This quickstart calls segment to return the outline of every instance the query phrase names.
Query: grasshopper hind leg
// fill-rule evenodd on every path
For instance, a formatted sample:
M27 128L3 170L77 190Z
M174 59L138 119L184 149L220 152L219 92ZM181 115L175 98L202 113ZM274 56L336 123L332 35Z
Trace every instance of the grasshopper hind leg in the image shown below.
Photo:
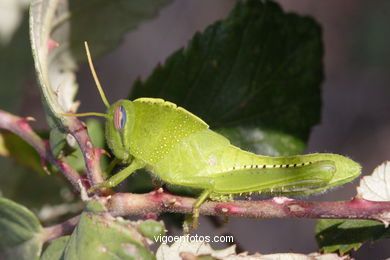
M174 184L202 189L203 189L203 191L196 200L193 205L193 211L192 209L193 217L193 225L192 225L194 229L197 229L198 225L199 211L200 206L213 194L214 186L214 180L209 178L201 177L196 177L189 180L182 180L179 182L177 182Z
M210 195L210 191L208 190L206 190L201 193L201 194L197 199L193 205L193 228L196 229L198 228L199 210L200 207L204 202Z
M199 213L199 209L202 204L209 198L213 201L230 201L233 199L231 194L228 195L224 194L217 194L213 193L209 190L206 190L201 193L201 194L197 199L193 205L193 228L196 229L197 229L198 225Z

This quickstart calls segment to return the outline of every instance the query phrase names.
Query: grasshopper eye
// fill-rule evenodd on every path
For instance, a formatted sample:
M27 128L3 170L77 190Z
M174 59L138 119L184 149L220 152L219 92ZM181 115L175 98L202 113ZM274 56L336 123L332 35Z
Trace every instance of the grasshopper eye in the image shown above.
M124 107L122 106L118 106L115 108L114 115L114 125L116 130L121 130L124 128L126 121L127 117L126 115L126 111Z

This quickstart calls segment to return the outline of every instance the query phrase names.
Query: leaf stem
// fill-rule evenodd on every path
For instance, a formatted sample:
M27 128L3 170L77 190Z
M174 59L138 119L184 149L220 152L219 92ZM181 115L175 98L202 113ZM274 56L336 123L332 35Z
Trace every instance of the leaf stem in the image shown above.
M44 236L43 237L43 242L48 242L59 237L71 234L79 221L80 217L80 215L78 215L62 223L48 227L44 228L43 231Z

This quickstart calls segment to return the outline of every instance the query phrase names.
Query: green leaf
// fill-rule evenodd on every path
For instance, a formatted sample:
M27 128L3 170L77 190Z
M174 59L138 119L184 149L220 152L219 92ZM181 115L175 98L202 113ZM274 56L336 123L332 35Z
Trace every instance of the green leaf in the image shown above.
M230 140L233 145L240 147L245 150L259 153L264 154L270 156L285 156L302 153L305 147L305 143L294 137L290 135L283 132L278 132L271 129L263 129L259 127L245 127L240 126L236 127L224 128L217 129L218 132L225 136Z
M88 131L92 141L95 147L104 148L105 146L105 134L104 127L102 121L93 118L89 118L86 122Z
M42 167L41 159L39 155L34 148L31 147L31 146L18 136L12 133L4 131L0 131L0 156L11 157L15 159L18 163L27 167L41 174L47 174Z
M61 260L64 252L65 248L70 236L63 236L52 241L45 251L44 252L41 257L40 260Z
M84 212L81 217L79 222L67 243L66 248L63 255L64 259L154 259L154 255L147 249L147 239L140 234L135 223L120 218L116 218L104 213Z
M77 62L85 59L84 44L85 40L89 41L94 57L110 50L116 46L127 31L135 28L143 22L156 16L158 10L170 2L170 0L140 0L132 1L120 0L116 1L94 0L87 1L67 0L62 1L44 0L32 0L30 10L30 34L35 66L41 89L42 97L50 125L54 127L54 123L59 126L67 125L67 118L58 118L56 114L75 110L76 106L73 99L77 90L77 85L75 75L77 68Z
M26 8L21 1L15 0L17 1L9 1L9 3L19 7L15 7L10 10L1 10L9 14L14 12L15 17L20 18L20 25L14 24L15 28L12 34L4 35L0 34L0 108L12 112L17 112L21 104L22 90L23 85L27 82L28 78L32 76L33 68L33 59L32 61L28 32L29 28L28 23L28 14ZM5 24L9 25L10 21L9 16L3 15L0 19L1 27L3 28ZM2 8L7 8L7 5L2 5ZM3 21L3 19L8 19L8 21ZM15 10L17 8L20 10Z
M390 233L388 228L385 228L384 225L375 221L363 220L354 220L332 219L322 219L317 221L316 232L316 236L317 242L321 250L326 253L338 251L342 254L346 253L352 249L356 250L360 248L364 242L375 241L379 239L388 237Z
M38 259L42 247L42 243L39 238L41 227L39 222L36 216L26 208L16 203L4 198L0 198L0 255L3 255L7 259Z
M0 189L1 195L24 205L26 205L34 210L39 210L43 205L63 203L65 198L60 194L72 193L65 185L64 179L56 174L59 171L48 162L47 168L52 174L49 176L42 166L42 162L38 153L27 143L24 140L12 133L3 131L5 132L0 132L0 156L11 157L13 160L6 158L0 158L1 171L0 174ZM39 186L39 192L36 191Z
M63 132L58 129L52 129L50 132L50 139L49 137L50 148L54 157L56 158L60 158L62 154L69 154L68 150L74 151L74 148L69 146L67 143L66 136Z
M54 173L49 176L49 175L38 174L35 172L19 165L7 158L0 158L1 171L0 174L0 188L1 196L6 197L27 206L35 211L39 211L43 205L52 205L62 203L69 200L62 195L64 194L72 194L72 191L64 183L68 183L63 177Z
M155 189L156 188L153 184L153 179L149 172L148 173L146 169L141 169L136 171L136 174L131 175L125 180L128 185L127 186L126 190L127 192L136 193L146 193L151 191Z
M229 17L208 27L204 32L196 34L185 49L180 50L171 55L163 66L158 66L147 80L135 82L130 99L141 97L158 97L176 103L205 120L213 129L229 128L240 136L240 131L264 134L267 139L260 141L268 145L258 145L258 140L243 140L245 147L258 153L277 155L295 154L302 152L312 126L320 121L320 84L323 78L321 28L313 19L283 12L277 4L269 1L248 0L238 3ZM276 142L277 135L291 143L287 145Z
M161 236L163 236L165 233L164 225L160 222L159 222L152 220L147 220L143 221L140 221L139 224L139 230L142 234L144 236L152 240L153 241L156 237Z

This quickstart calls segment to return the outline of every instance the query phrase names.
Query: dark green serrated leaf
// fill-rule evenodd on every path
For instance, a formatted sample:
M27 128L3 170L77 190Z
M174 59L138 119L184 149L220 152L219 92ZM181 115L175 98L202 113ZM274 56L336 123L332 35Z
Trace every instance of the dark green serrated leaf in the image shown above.
M205 120L216 130L223 128L227 131L234 131L246 148L257 153L277 155L296 154L302 152L312 126L319 122L320 114L320 84L323 79L321 29L313 19L283 12L277 4L269 1L248 0L237 4L229 17L208 27L203 33L196 34L185 49L180 50L171 55L162 67L157 67L149 78L143 82L136 81L129 99L141 97L158 97L176 103ZM259 140L243 140L240 131L262 133L266 138L260 141L263 145L259 145ZM278 134L283 139L288 140L288 144L276 142Z
M387 237L390 233L388 228L384 228L384 225L375 221L363 220L354 220L332 219L322 219L317 221L316 232L316 239L321 251L328 253L339 251L342 255L353 249L356 250L360 248L364 242L375 241L379 239Z
M245 127L237 126L239 127L223 128L217 129L218 132L226 137L230 140L232 144L241 148L248 151L255 152L255 153L261 151L261 154L272 156L286 156L301 153L305 147L305 143L299 140L288 134L281 132L274 131L269 129L264 129L257 127Z
M63 259L63 253L70 236L63 236L52 241L45 251L43 253L40 259L41 260L59 260Z
M36 216L26 208L16 203L4 198L0 198L0 255L3 255L7 259L38 259L42 245L42 243L39 239L41 228L40 224Z
M76 228L67 243L63 257L65 259L155 259L154 255L147 249L147 240L138 232L136 227L129 221L121 219L116 219L109 215L92 213L93 212L84 212Z

